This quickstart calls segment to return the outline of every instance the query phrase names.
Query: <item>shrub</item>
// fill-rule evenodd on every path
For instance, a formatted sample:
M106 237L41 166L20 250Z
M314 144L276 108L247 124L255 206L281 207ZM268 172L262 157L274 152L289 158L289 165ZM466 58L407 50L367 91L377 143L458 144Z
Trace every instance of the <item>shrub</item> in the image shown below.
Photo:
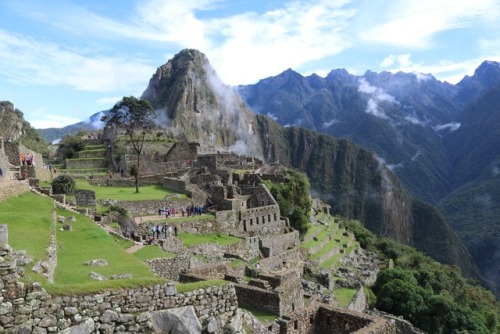
M113 205L109 207L107 211L109 213L114 213L112 212L119 214L120 216L127 217L128 215L128 211L124 208L120 206L116 205Z
M59 175L53 180L52 185L52 190L54 194L72 194L74 191L75 187L75 183L74 179L70 176L66 175Z

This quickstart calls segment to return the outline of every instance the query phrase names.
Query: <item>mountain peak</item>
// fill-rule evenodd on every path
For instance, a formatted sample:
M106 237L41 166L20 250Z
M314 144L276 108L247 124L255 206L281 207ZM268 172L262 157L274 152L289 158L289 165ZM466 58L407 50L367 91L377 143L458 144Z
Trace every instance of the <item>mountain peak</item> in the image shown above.
M236 92L232 88L221 81L205 55L200 51L192 49L184 49L163 65L159 67L150 80L148 87L143 93L142 98L149 100L157 112L160 124L171 128L176 133L183 133L189 141L195 141L205 145L229 148L237 151L241 154L254 154L260 156L255 150L260 147L255 141L253 126L253 114L243 102ZM236 146L242 150L237 150Z

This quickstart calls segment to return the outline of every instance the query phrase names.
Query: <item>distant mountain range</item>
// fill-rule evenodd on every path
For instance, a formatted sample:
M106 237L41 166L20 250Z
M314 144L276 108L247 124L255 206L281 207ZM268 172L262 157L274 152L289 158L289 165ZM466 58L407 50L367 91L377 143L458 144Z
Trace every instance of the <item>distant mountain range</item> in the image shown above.
M459 266L464 274L470 277L479 276L462 241L466 244L494 290L500 264L498 248L500 238L496 211L500 206L499 187L494 186L500 167L498 159L498 140L488 134L498 127L492 114L499 114L494 89L500 82L500 68L496 62L484 62L472 77L467 77L458 85L443 83L428 75L401 73L380 73L368 72L362 76L355 76L342 69L332 71L324 78L314 75L305 77L290 69L275 77L260 80L257 84L232 88L222 83L204 55L196 50L183 50L166 64L158 68L143 95L157 109L160 123L171 128L182 138L228 147L259 156L270 162L277 162L303 170L310 177L312 188L331 205L333 213L359 219L374 232L414 246L443 262ZM458 239L434 204L438 205L462 240ZM254 117L249 109L261 115Z
M109 110L105 110L94 114L87 119L83 121L70 125L60 128L53 128L37 129L41 135L48 143L52 143L56 142L66 135L69 134L74 134L80 131L91 131L98 130L103 128L103 124L101 121L101 117L106 114Z
M347 138L364 147L377 153L414 196L439 206L448 221L469 249L492 287L500 282L500 180L500 66L498 62L484 61L471 77L466 77L456 85L440 82L430 75L408 73L368 72L361 76L355 76L342 69L333 70L324 78L314 75L304 77L290 69L277 76L260 80L257 84L237 87L239 93L254 112L267 115L284 126L302 126L340 138Z

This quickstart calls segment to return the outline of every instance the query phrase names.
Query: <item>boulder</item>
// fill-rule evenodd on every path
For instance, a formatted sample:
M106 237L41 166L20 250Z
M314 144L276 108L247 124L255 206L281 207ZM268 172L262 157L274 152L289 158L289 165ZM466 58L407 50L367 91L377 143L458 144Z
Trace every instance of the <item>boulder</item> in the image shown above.
M107 279L107 278L102 275L95 272L90 272L89 275L91 278L92 279L100 281L103 281Z
M108 266L108 262L106 260L102 259L94 259L86 262L84 264L88 266L96 266L101 267Z
M59 331L59 333L66 334L89 334L94 333L95 326L94 319L90 318L78 325L74 326L71 327L61 331Z
M202 327L200 322L196 315L195 310L193 306L185 306L187 307L182 307L159 311L151 312L153 327L155 331L160 333L183 334L201 334Z

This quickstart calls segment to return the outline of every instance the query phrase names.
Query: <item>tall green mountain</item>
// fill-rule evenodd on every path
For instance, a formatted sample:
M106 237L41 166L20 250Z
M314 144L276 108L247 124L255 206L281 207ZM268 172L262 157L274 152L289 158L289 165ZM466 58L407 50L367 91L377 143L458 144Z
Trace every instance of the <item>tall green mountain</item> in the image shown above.
M500 207L500 198L497 194L496 178L500 169L498 153L500 144L499 128L498 89L500 85L500 66L498 62L484 61L471 77L467 76L457 85L440 82L430 75L406 73L368 72L361 76L355 76L342 69L331 71L324 79L314 74L305 77L289 69L275 77L263 79L254 85L241 86L237 88L243 98L254 111L271 117L284 126L298 125L333 135L338 138L346 138L376 153L398 177L413 196L439 206L443 214L466 244L483 272L488 278L491 287L500 297L499 282L500 254L498 250L500 229L496 208Z
M223 84L212 67L204 54L196 50L186 49L180 52L165 64L159 67L151 79L147 88L141 97L148 100L157 111L159 123L170 128L179 135L185 136L189 141L195 141L205 145L228 147L232 150L242 154L261 156L260 144L254 131L253 114L240 97L230 86Z
M500 295L500 288L498 284L500 276L500 151L500 85L492 88L471 104L461 113L459 120L462 125L459 129L445 139L445 144L449 150L454 172L451 181L456 190L441 201L439 206L448 219L451 225L464 242L475 258L490 286L496 286L497 295Z
M441 214L435 207L410 196L395 176L374 153L363 148L346 139L336 139L328 135L297 127L282 127L265 115L257 115L257 131L263 145L264 158L268 161L277 162L306 172L310 179L311 188L332 206L332 212L346 217L360 219L366 227L378 235L390 237L400 242L411 245L444 263L459 266L463 274L469 277L479 278L479 273L468 252Z

